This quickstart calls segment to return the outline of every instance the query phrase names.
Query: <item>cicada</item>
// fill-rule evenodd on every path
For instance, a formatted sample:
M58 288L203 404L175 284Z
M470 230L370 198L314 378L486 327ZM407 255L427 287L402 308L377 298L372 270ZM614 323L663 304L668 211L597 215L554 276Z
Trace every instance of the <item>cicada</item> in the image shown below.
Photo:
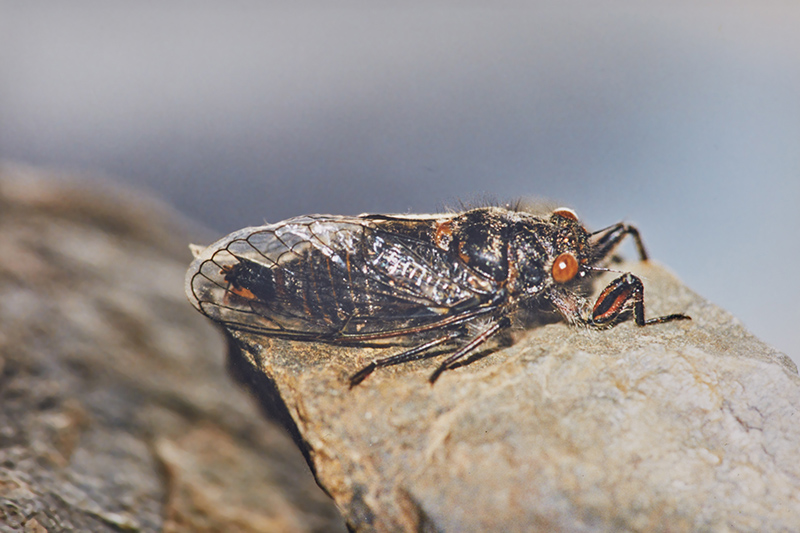
M378 368L439 355L446 356L429 378L432 383L445 371L461 364L480 347L516 323L519 315L555 310L570 323L593 328L605 328L632 317L639 327L690 318L682 313L646 319L642 279L625 272L604 288L593 305L581 294L587 282L601 270L619 243L630 234L642 260L648 259L637 228L622 222L590 233L570 208L559 208L542 216L511 208L483 207L456 213L421 215L301 216L273 224L240 229L199 252L186 274L186 292L191 303L207 317L233 330L302 341L368 346L385 341L404 348L398 353L375 359L349 377L352 388Z

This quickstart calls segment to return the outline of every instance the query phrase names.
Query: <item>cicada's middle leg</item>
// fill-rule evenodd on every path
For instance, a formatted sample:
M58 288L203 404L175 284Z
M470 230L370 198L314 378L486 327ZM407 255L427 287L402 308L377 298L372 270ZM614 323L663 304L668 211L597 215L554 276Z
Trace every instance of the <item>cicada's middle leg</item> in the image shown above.
M397 354L383 358L375 359L359 371L349 378L350 389L359 384L378 368L388 366L396 365L416 360L428 358L436 355L428 350L451 341L464 335L466 331L462 328L447 332L446 334Z

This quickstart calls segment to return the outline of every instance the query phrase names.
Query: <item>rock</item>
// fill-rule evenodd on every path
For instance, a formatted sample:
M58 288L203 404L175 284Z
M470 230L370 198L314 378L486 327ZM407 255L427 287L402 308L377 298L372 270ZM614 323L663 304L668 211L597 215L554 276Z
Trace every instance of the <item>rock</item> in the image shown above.
M186 244L201 237L164 206L119 187L4 166L0 170L0 488L0 531L344 531L344 523L329 498L316 486L303 458L282 428L264 419L257 404L227 375L224 336L188 305L182 291L184 271L191 258Z
M771 531L800 529L800 379L793 361L752 337L734 317L693 293L660 266L648 262L617 265L644 278L648 316L686 311L694 320L638 327L630 321L600 332L555 322L527 330L514 345L444 373L433 386L427 380L439 362L432 359L380 369L350 391L347 378L373 359L393 349L353 348L290 341L232 332L239 347L240 369L248 368L251 387L295 436L320 484L334 498L352 530L367 531Z

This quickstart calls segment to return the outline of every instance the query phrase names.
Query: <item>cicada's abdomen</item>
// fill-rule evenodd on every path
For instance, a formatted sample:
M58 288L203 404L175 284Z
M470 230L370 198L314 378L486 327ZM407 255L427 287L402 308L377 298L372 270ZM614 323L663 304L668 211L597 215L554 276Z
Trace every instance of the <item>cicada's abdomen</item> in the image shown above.
M187 289L197 307L210 317L232 327L288 336L327 338L381 334L427 326L457 308L471 307L491 297L496 287L438 249L415 239L375 229L373 222L354 219L301 217L281 224L242 230L213 245L196 260L196 273L187 283Z
M351 274L348 247L360 242L362 225L338 221L334 224L311 217L300 217L284 223L241 230L212 245L195 260L195 274L187 279L187 291L196 307L212 318L232 327L288 336L329 336L340 330L355 311L355 292L349 281Z

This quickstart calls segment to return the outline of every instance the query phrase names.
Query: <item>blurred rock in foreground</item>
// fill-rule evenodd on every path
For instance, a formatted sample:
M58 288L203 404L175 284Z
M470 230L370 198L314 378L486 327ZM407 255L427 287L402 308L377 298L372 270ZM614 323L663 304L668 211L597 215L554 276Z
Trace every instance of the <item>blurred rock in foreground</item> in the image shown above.
M188 304L183 293L183 277L190 259L188 227L161 205L117 187L44 174L20 167L0 167L0 531L345 531L344 523L330 500L315 484L302 456L282 429L265 420L247 393L238 388L226 370L224 337Z
M251 386L284 422L304 448L320 484L334 497L352 529L371 531L800 531L800 379L792 361L751 336L734 317L697 296L655 264L626 263L615 268L632 271L644 279L648 316L685 312L694 319L639 328L631 321L606 331L591 331L557 322L526 331L515 345L443 374L433 387L427 380L438 364L436 358L378 370L351 391L347 378L374 358L392 352L297 343L237 333L242 359L250 368Z

